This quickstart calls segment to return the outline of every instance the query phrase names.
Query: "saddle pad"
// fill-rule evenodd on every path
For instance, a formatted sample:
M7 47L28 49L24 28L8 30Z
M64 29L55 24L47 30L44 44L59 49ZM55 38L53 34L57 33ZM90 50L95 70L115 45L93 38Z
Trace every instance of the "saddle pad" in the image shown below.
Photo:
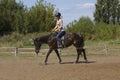
M61 37L61 41L62 40L69 38L69 34L65 34L65 35Z

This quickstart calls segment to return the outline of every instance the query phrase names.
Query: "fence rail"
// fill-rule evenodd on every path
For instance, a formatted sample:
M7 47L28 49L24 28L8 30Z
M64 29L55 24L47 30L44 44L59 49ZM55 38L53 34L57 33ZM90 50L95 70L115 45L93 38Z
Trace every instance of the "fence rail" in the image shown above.
M88 54L89 53L102 54L100 53L107 55L111 53L120 53L120 47L119 46L117 47L113 46L113 47L105 45L103 46L99 46L85 47L85 48ZM34 48L25 48L11 47L0 47L0 53L9 53L9 52L14 54L16 56L20 53L35 53L35 52ZM68 48L65 49L67 54L68 53L69 53L73 51L74 53L75 49L75 48L66 49ZM48 49L42 49L41 52L45 52L44 53L48 51Z

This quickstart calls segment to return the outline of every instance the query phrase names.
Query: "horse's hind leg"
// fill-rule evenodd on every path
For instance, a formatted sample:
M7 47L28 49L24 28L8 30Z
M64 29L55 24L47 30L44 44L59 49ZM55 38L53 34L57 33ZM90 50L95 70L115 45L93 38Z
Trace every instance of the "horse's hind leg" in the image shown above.
M85 49L82 49L82 50L84 57L84 59L87 63L87 59Z
M61 61L62 61L58 51L57 48L55 51L59 60L59 63L61 63Z
M85 49L77 49L77 56L76 63L80 62L79 61L79 56L83 54L82 53L83 51L84 59L87 63L87 57L86 56Z
M77 56L76 63L80 62L79 61L79 57L82 51L81 49L77 49Z

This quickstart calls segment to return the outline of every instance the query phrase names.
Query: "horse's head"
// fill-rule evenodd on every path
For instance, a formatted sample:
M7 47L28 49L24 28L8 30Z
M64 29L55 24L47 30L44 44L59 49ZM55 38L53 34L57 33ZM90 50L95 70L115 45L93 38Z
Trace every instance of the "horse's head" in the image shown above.
M41 47L41 43L42 44L40 40L37 38L32 41L34 41L35 49L36 54L38 55L39 51Z

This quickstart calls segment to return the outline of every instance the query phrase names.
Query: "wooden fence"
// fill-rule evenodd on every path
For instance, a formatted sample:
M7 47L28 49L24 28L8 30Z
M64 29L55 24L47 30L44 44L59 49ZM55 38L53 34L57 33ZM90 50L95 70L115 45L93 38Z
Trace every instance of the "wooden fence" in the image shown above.
M89 47L85 47L87 54L93 53L94 54L103 54L107 55L111 53L118 53L119 55L120 51L120 46L111 46L103 45L101 46L95 46ZM10 47L0 47L0 53L12 53L16 56L21 53L34 53L35 55L35 49L33 48L24 48ZM71 47L69 48L64 49L62 50L66 52L64 53L67 53L76 52L75 48ZM41 52L46 53L47 53L48 49L41 49L42 50L39 52L43 53Z

